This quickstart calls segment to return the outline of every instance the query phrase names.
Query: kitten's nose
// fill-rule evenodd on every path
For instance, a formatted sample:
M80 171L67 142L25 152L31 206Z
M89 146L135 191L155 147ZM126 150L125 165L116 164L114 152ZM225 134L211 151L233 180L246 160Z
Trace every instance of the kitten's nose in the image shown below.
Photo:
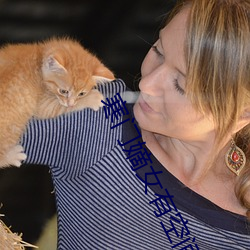
M68 102L68 107L73 107L75 104L75 100L73 99L69 99Z

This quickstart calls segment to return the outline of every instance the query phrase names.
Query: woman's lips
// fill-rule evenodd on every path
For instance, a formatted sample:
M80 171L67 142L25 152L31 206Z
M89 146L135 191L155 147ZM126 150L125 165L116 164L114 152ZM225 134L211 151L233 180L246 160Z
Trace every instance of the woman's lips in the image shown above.
M138 101L139 105L143 111L152 113L156 113L148 104L144 99L142 96L143 95L140 95Z

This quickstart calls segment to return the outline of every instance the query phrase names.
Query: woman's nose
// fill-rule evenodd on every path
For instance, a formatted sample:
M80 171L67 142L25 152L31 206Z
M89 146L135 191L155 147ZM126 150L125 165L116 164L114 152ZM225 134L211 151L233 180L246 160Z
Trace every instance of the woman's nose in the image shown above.
M163 81L161 71L162 70L158 67L154 67L156 68L152 68L143 73L142 71L142 76L140 81L139 84L139 89L143 92L149 95L154 96L161 96L163 93Z

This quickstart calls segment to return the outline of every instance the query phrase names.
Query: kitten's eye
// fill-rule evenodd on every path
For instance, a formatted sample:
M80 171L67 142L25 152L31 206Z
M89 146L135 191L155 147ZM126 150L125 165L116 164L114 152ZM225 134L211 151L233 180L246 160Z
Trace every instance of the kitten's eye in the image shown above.
M83 92L85 91L81 92L77 95L80 97L82 97L86 95L87 93L88 92Z
M68 90L60 89L59 88L59 93L63 95L66 95L70 92Z

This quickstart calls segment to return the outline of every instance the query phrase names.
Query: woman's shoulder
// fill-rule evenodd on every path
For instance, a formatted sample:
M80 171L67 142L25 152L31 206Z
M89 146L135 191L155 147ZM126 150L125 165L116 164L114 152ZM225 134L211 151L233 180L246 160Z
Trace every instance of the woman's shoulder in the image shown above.
M120 101L118 97L122 97L126 89L126 84L120 79L104 83L97 86L99 90L103 95L103 106L97 112L89 108L61 115L51 119L32 119L27 126L26 130L21 140L21 144L24 148L27 155L28 155L27 162L48 165L58 164L61 158L66 162L70 163L72 159L79 159L82 157L75 157L79 155L87 157L87 154L92 159L91 155L100 155L96 158L101 157L115 146L121 137L121 127L114 129L114 126L122 122L123 114L119 110L115 110L116 105L114 105L114 101Z
M116 94L125 92L126 88L127 88L126 85L122 79L116 79L112 81L106 81L108 82L101 83L97 85L98 90L103 94L105 98L111 98L116 95Z

